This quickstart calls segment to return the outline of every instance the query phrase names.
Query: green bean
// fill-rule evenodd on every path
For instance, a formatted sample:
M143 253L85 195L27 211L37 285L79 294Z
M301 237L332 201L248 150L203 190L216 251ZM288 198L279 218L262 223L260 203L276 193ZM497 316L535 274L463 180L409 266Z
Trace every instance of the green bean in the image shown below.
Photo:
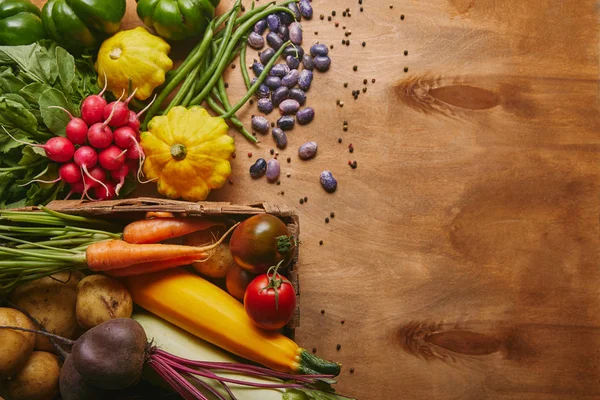
M248 100L255 93L258 88L266 78L270 70L282 53L287 45L292 42L288 41L284 43L264 67L264 69L255 82L244 96L229 110L225 113L220 116L223 118L228 118L232 115L236 113Z
M245 138L253 143L257 143L257 139L248 132L245 128L240 120L236 118L230 118L230 122L240 131ZM221 107L219 106L213 98L209 96L206 100L208 105L215 113L220 114L224 113L226 111Z
M288 4L297 2L297 0L288 0L278 4L273 1L260 7L258 7L246 13L242 16L236 21L236 25L240 25L244 23L258 13L260 13L273 5L277 6L269 11L264 17L269 14L276 12L274 8L278 8L277 11L281 11L286 12L294 16L295 21L295 14L288 8L283 6L289 5ZM217 38L221 38L220 31L214 36Z
M247 36L242 37L242 46L240 54L240 65L241 73L247 90L248 89L249 89L251 85L247 67L246 63L247 41Z
M266 10L256 14L239 27L233 35L226 48L225 55L232 53L237 43L240 39L257 21L274 12L281 11L288 11L293 14L288 8L280 7L274 7L274 8ZM212 75L209 81L204 85L202 91L197 96L193 98L190 104L201 104L202 102L210 92L213 86L214 86L226 67L229 56L220 58L217 69ZM283 46L281 47L279 54L283 51Z
M190 72L197 64L198 66L212 40L213 34L212 24L209 24L208 28L197 52L190 57L188 57L190 61L188 62L186 66L179 71L161 92L150 108L147 111L143 123L143 129L145 129L149 121L154 117L164 101L167 97L175 88ZM172 107L170 103L169 108Z
M201 60L188 75L180 88L175 96L171 101L165 110L163 114L167 113L174 107L182 104L183 99L191 92L195 82L195 79L199 72L201 68L203 60Z
M200 78L204 75L204 71L208 70L212 59L212 53L210 47L207 52L207 56L205 60L204 59L204 64L203 69L200 70L195 80L192 88L186 94L180 105L187 107L191 100L194 95L199 89Z
M231 17L227 23L225 30L225 35L216 53L212 56L212 61L208 68L204 73L196 86L201 88L210 80L222 59L226 55L230 53L228 52L226 53L228 43L233 31L233 29L236 19L235 13L233 13ZM241 4L241 0L236 0L236 1L232 9L236 10L239 6ZM201 101L193 104L201 104ZM222 70L221 72L218 74L222 74Z
M220 101L224 108L218 111L216 109L215 112L222 113L228 111L231 107L227 93L224 86L224 82L221 76L219 80L217 87L213 88L213 95ZM229 119L232 124L249 140L253 143L257 142L256 138L249 133L246 129L241 121L233 114Z

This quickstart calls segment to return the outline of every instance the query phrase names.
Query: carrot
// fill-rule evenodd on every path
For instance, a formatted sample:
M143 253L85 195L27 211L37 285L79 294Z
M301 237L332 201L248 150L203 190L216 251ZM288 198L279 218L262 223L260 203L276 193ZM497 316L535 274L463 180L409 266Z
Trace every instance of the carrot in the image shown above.
M204 230L216 225L223 225L223 223L200 218L155 218L136 221L126 226L123 232L123 241L133 244L140 244L157 243L167 239L178 237L201 230Z
M113 269L105 272L108 275L114 277L122 277L139 275L161 271L167 269L191 264L200 260L195 256L193 257L180 257L165 261L159 261L143 263L132 265L126 268ZM205 260L209 257L209 253L205 253L201 260Z
M85 257L88 268L94 271L104 271L130 267L137 264L159 262L163 262L184 257L188 257L194 260L199 261L207 258L208 256L206 252L216 247L236 228L239 223L232 226L218 241L211 245L202 247L164 244L133 244L118 240L109 240L92 244L87 248Z
M147 212L145 217L146 219L161 218L173 218L176 216L172 213L168 212Z

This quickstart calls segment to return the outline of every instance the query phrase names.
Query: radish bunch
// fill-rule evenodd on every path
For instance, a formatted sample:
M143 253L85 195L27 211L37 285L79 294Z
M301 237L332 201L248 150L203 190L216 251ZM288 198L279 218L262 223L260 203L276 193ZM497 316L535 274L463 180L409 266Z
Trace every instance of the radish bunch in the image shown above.
M62 180L71 187L67 198L76 193L91 200L107 200L117 196L130 172L139 178L144 156L139 141L140 116L147 108L137 114L128 108L129 101L133 98L135 91L125 101L121 101L123 95L116 101L109 103L103 98L106 87L97 95L91 95L84 99L81 105L81 118L75 117L67 110L61 107L54 107L62 110L69 115L70 120L65 129L66 137L52 137L44 145L26 143L13 138L21 143L43 148L49 159L60 164L58 170L58 178L51 182L36 180L31 182L55 183Z

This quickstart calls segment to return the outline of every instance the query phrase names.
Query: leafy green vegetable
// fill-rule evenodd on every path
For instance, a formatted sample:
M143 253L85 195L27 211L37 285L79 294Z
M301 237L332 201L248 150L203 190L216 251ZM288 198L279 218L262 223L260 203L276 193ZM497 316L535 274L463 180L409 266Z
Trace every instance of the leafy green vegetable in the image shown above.
M28 184L32 179L53 180L57 175L57 167L45 157L45 152L39 148L34 148L15 141L8 136L4 129L17 139L29 143L43 143L55 135L64 135L64 128L70 118L62 111L48 106L62 106L74 115L79 115L80 103L88 95L99 92L97 77L90 57L75 58L64 49L57 46L54 42L45 40L27 46L0 46L0 208L45 204L61 195L65 194L67 190L61 181L53 184L39 183Z

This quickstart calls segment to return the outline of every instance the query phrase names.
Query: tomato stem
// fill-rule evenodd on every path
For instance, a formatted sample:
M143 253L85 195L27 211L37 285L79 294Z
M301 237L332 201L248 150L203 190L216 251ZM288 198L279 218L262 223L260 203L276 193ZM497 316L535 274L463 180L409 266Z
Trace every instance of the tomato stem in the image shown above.
M288 253L297 244L295 238L291 235L289 236L283 235L276 237L277 241L277 244L278 252L282 254Z
M268 269L267 274L269 282L267 286L263 287L262 291L263 290L267 290L271 288L275 291L275 301L276 311L278 311L279 289L284 280L282 278L278 271L284 260L281 260L276 266L272 266ZM285 237L287 236L282 236Z

